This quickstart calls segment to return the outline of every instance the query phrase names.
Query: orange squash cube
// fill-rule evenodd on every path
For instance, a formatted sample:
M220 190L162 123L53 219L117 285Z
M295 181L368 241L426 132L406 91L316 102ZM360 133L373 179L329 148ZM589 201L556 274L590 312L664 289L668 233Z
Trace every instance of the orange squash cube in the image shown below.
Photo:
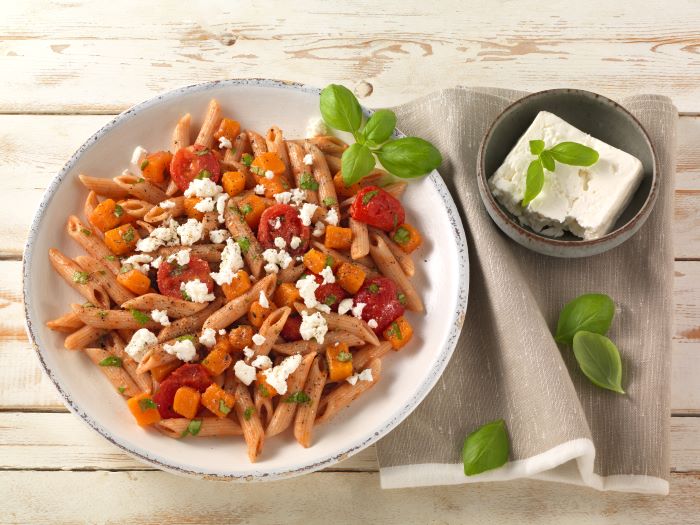
M144 178L150 182L155 183L160 183L164 182L172 159L172 154L167 151L158 151L147 156L141 163L141 170Z
M173 403L173 410L184 417L190 419L194 418L199 407L201 395L200 392L190 387L182 386L176 391Z
M353 368L352 355L346 343L337 343L334 345L328 346L326 350L326 359L328 367L329 376L329 380L334 382L341 381L345 379L353 374Z
M267 308L263 307L256 299L251 305L248 312L247 317L250 324L257 329L259 329L270 314L277 308L273 302L269 300L269 307Z
M273 296L274 303L280 307L285 306L292 307L295 302L300 300L300 294L294 283L281 283L277 288Z
M147 426L159 422L161 419L157 406L150 395L145 393L143 393L132 397L127 400L127 405L130 411L136 420L137 424L141 426Z
M177 360L173 362L155 366L150 370L152 378L160 383L173 371L177 368L183 364L181 360Z
M148 276L147 276L140 271L135 269L129 270L127 266L125 266L126 271L117 275L117 281L124 287L135 294L140 295L147 293L151 286L151 282Z
M364 282L366 274L358 265L350 263L343 262L338 269L336 273L336 280L341 287L351 294L356 294L359 290Z
M402 316L393 321L383 333L384 338L391 343L393 349L397 351L407 344L411 340L413 333L412 327L404 317Z
M342 176L342 172L340 171L333 177L333 181L335 188L337 196L342 199L348 198L354 196L360 189L359 183L352 184L351 186L346 186Z
M136 244L140 238L139 234L131 224L125 224L107 231L104 239L105 243L112 253L119 256L124 255L134 250Z
M324 245L328 248L342 250L349 250L352 243L352 229L331 225L327 225L325 232L325 236Z
M119 226L121 220L120 218L125 212L121 206L118 207L117 203L112 199L105 199L96 206L90 215L89 219L92 225L103 232L110 230Z
M238 204L239 211L251 229L257 228L262 214L266 207L265 201L256 195L250 194L241 199L241 200Z
M236 171L226 171L222 177L222 187L227 194L232 197L237 195L245 189L246 177L242 172Z
M248 273L244 270L239 270L235 275L230 284L224 283L221 287L227 301L230 301L242 295L250 289L252 285Z
M410 253L419 247L422 242L422 238L418 230L409 224L405 223L399 225L391 235L391 239L406 253Z
M219 138L226 137L229 141L234 142L235 138L239 135L240 131L240 123L232 119L227 118L223 118L220 124L218 130L214 134L214 139L218 142Z
M266 375L261 371L256 374L256 386L261 395L268 398L278 395L278 393L274 387L270 385L267 381Z
M225 391L215 383L212 383L201 396L201 404L205 407L219 418L226 418L233 408L235 401L235 396Z
M204 212L199 211L195 207L202 199L195 197L186 197L183 202L184 210L187 217L196 219L197 221L201 221L204 216Z
M222 373L232 364L233 360L231 356L224 350L218 349L214 349L202 360L201 364L210 372L212 376L216 376Z
M241 325L231 330L228 336L230 346L233 351L241 351L246 347L252 347L253 345L252 338L255 333L254 329L248 325Z
M264 176L266 171L271 171L276 175L280 175L284 173L286 168L285 165L276 152L266 152L256 156L251 165L251 171L258 176Z
M319 274L327 264L327 255L318 250L311 248L303 257L303 263L306 268L311 272L315 274Z

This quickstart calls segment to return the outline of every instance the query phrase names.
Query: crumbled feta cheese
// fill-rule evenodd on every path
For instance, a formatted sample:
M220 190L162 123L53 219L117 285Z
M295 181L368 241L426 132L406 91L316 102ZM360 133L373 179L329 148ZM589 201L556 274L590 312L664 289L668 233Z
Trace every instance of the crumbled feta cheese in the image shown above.
M146 252L151 252L164 245L174 245L179 243L177 232L178 223L170 217L168 224L154 229L148 237L141 239L137 242L136 249L137 251Z
M319 344L323 344L324 338L328 330L328 326L325 318L319 312L309 315L302 311L302 322L300 328L300 332L302 339L307 340L315 339Z
M175 202L170 200L165 200L167 201L163 201L157 206L159 207L163 210L171 209L175 207L176 203Z
M346 378L347 382L354 386L360 380L369 382L373 382L373 378L371 369L367 368L358 374L355 374Z
M359 376L357 373L346 378L346 381L350 384L354 386L357 382L359 378Z
M331 267L330 266L326 266L321 270L320 275L323 279L322 285L328 284L332 284L336 281Z
M299 188L293 188L290 190L291 196L291 203L300 208L304 202L306 198L306 190Z
M352 307L352 315L357 318L360 319L362 318L362 314L363 310L366 305L366 303L359 302Z
M325 230L325 225L322 221L317 221L313 230L312 235L315 237L320 237L324 234Z
M301 297L304 301L306 308L315 308L318 303L315 295L316 289L320 286L316 281L314 275L306 275L297 281L295 285L299 292Z
M290 242L290 248L294 250L298 248L301 244L301 238L297 236L293 236Z
M159 343L156 335L146 328L143 328L136 331L127 345L125 349L126 353L130 356L137 362L141 362L146 353L147 347Z
M335 208L330 208L327 213L325 218L325 222L328 224L337 226L339 219L337 212Z
M254 344L259 346L265 343L266 339L265 337L258 333L254 335L253 334L252 341ZM263 292L260 293L263 294Z
M221 148L225 148L229 149L233 148L233 144L231 142L227 137L223 136L220 136L218 140L220 149Z
M259 298L258 301L260 305L264 308L269 308L270 306L268 299L265 294L265 293L262 289L259 294Z
M187 222L177 227L177 234L179 235L181 244L185 246L190 246L202 238L203 230L203 224L195 219L189 218Z
M281 250L286 248L286 241L281 237L276 237L274 240L274 244L277 248Z
M219 329L218 332L219 335L222 336L226 335L226 330L222 328L223 329Z
M144 158L148 155L148 151L144 148L142 146L138 145L133 151L131 159L131 164L135 166L140 166Z
M234 365L234 371L235 375L244 385L248 386L255 380L256 376L256 369L252 366L249 365L242 360L238 360Z
M367 323L367 324L370 328L375 329L378 327L378 323L377 323L376 319L370 319Z
M197 179L193 179L184 193L185 197L213 198L215 197L223 192L223 188L208 178Z
M210 241L215 244L220 244L225 242L228 237L229 239L230 235L229 230L218 229L220 230L214 230L210 231L209 236Z
M191 301L197 303L202 303L212 301L216 298L213 293L209 293L207 284L202 282L197 278L191 281L182 282L180 286L180 290L185 292Z
M244 346L243 353L245 358L249 359L255 355L254 350L253 350L246 346L245 348Z
M152 237L147 237L138 240L136 246L136 251L144 252L149 253L154 251L159 248L163 243Z
M276 217L274 221L272 220L269 221L270 226L275 230L279 230L281 227L281 219L280 217Z
M211 198L207 197L207 198L202 199L194 205L195 209L203 213L212 212L215 208L215 201Z
M125 259L122 259L122 265L129 265L145 274L149 271L150 267L148 263L152 262L153 258L146 254L135 254Z
M301 363L302 355L296 354L286 358L277 366L263 371L267 383L276 390L278 394L283 395L287 392L287 385L286 380L298 367Z
M307 154L303 157L303 163L308 166L311 166L313 163L313 157L311 153Z
M343 315L347 313L352 310L353 300L352 298L346 298L341 301L338 305L338 314Z
M219 223L225 223L225 215L226 204L229 198L229 194L223 193L218 196L216 200L216 208L218 215L217 219Z
M183 249L168 256L167 261L169 263L176 262L180 266L187 265L190 261L190 248L186 249Z
M209 348L213 347L216 343L216 331L210 328L205 328L199 338L199 342L205 346L205 347Z
M292 258L285 250L276 250L271 248L264 251L262 255L263 258L267 263L264 268L267 273L277 273L280 269L286 269L292 262Z
M327 127L324 121L321 117L313 117L308 121L306 129L306 138L312 138L318 136L327 135L328 131Z
M158 256L157 258L153 259L152 263L151 261L151 266L156 269L158 269L160 266L162 262L162 256Z
M264 355L259 355L251 362L251 366L263 370L267 369L272 367L273 363L269 357Z
M265 191L265 186L261 184L257 184L254 188L254 193L258 195L264 195Z
M159 323L163 326L168 326L171 324L166 310L161 310L155 309L151 311L151 317L154 321Z
M281 192L274 195L274 199L278 202L276 203L285 204L289 204L290 201L292 197L292 193L288 191L284 192ZM256 194L257 192L257 185L256 187Z
M224 284L230 284L238 271L243 268L244 264L241 253L240 245L229 237L226 241L226 246L222 252L219 272L213 272L209 274L220 286Z
M264 175L266 179L271 180L273 179L275 175L273 171L269 170L267 170Z
M188 339L185 339L176 341L172 344L164 344L163 347L164 351L175 356L182 361L188 362L193 360L197 355L196 349L192 341Z
M312 221L313 216L318 206L314 204L310 203L304 203L299 213L299 216L302 222L306 226L310 226Z

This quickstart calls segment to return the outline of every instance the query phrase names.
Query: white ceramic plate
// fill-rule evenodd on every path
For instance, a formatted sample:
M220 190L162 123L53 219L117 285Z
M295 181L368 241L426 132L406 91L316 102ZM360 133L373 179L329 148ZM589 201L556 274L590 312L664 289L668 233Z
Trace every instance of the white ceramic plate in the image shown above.
M176 120L185 112L192 113L196 130L210 98L217 98L226 114L240 121L243 126L261 131L277 123L288 137L302 136L309 117L318 116L318 89L288 83L264 80L229 80L181 88L142 103L124 112L92 136L73 156L50 185L32 223L24 258L24 298L28 333L42 365L70 409L104 437L132 455L156 467L178 473L243 481L277 479L314 471L341 460L369 446L407 417L435 384L453 352L465 316L469 274L467 250L463 227L451 196L437 172L410 184L403 200L409 220L417 225L427 241L415 255L418 270L414 282L425 303L427 316L409 315L415 331L414 340L403 350L384 359L381 381L334 420L314 431L313 446L304 450L290 435L278 436L267 441L258 462L250 465L242 438L211 438L174 440L137 426L125 404L91 362L80 353L63 349L64 335L45 329L45 322L65 312L71 302L82 301L53 271L47 257L48 248L55 247L72 257L80 252L63 232L68 214L80 214L87 193L76 176L81 173L110 178L128 166L134 147L139 144L150 150L166 149Z

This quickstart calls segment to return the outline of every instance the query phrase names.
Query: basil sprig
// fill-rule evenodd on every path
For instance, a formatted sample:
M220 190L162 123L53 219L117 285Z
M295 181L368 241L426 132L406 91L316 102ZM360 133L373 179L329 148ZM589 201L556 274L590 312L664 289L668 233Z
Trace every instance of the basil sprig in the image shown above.
M557 342L571 346L575 335L578 331L587 331L605 335L610 327L615 313L615 306L613 300L605 294L584 294L567 303L562 310L559 317L555 337Z
M375 111L363 126L362 111L358 101L350 90L341 85L331 84L322 90L320 98L320 112L326 124L333 128L351 133L356 142L344 151L341 161L341 168L345 185L350 186L369 174L376 164L375 155L387 171L400 178L413 178L422 176L437 168L442 162L441 154L431 143L416 137L408 137L395 140L390 139L396 125L396 116L392 110L382 109Z
M510 448L509 439L504 419L500 419L481 426L466 437L462 452L465 475L470 476L501 467L507 462Z
M544 182L544 169L555 172L555 161L568 165L586 167L591 166L597 162L599 158L598 152L591 148L575 142L562 142L549 149L545 149L545 142L541 140L530 140L529 145L531 153L537 156L528 166L525 193L521 204L524 208L541 192Z

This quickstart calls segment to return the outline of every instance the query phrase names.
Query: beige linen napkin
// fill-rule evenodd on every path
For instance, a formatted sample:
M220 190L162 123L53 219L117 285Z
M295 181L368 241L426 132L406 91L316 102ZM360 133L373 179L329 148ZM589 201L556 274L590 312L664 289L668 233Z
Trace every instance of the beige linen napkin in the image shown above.
M402 131L431 140L442 152L445 160L440 170L460 210L468 238L471 273L466 321L454 355L439 382L411 416L377 445L382 488L451 484L532 477L586 485L599 489L664 494L668 493L669 458L672 256L671 227L673 180L675 165L677 110L666 97L636 96L622 101L648 131L660 162L660 193L650 219L634 237L616 249L594 257L569 260L542 256L521 247L502 234L487 214L479 196L475 172L478 146L488 127L501 110L524 93L504 90L457 88L439 92L395 109ZM552 336L561 307L572 298L589 291L610 294L618 308L609 336L621 349L624 396L595 387L579 371L570 349L556 346ZM510 460L503 468L471 477L464 476L460 452L465 436L483 423L505 418L511 442Z

